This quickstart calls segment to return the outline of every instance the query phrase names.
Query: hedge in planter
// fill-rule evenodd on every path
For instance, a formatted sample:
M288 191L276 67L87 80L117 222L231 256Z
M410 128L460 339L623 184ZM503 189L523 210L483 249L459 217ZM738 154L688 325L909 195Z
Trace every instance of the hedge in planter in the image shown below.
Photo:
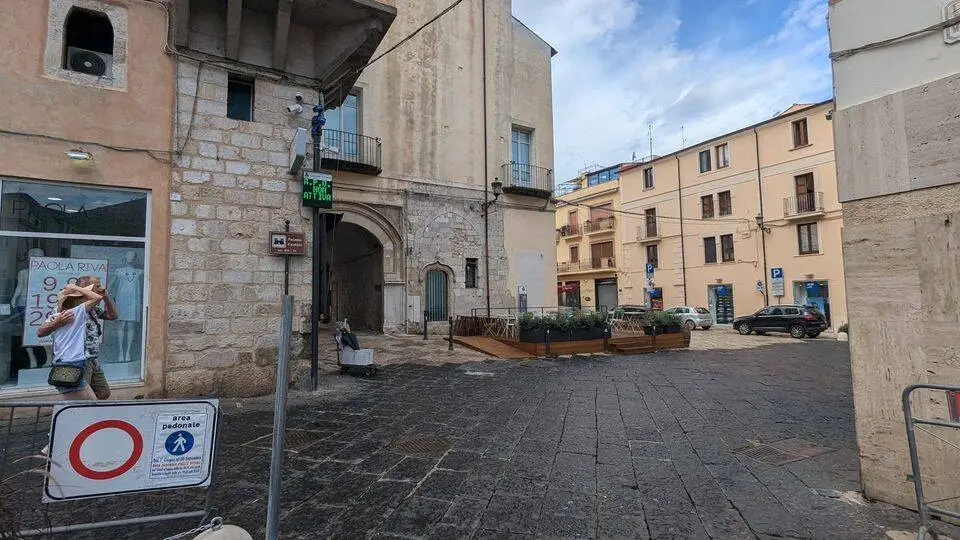
M556 313L551 315L537 316L530 313L523 313L518 320L518 339L523 342L542 343L546 341L546 334L549 329L551 342L578 341L601 339L609 335L609 323L605 314L581 311L570 315L563 313Z
M650 311L643 315L643 326L645 335L673 334L678 333L683 333L684 329L680 317L674 314L661 311Z

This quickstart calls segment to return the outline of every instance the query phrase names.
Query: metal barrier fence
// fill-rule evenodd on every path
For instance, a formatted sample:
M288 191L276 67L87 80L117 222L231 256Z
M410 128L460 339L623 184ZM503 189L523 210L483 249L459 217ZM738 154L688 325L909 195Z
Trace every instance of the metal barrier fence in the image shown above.
M41 499L48 468L65 466L45 458L42 452L49 443L50 425L54 406L61 405L83 406L164 403L164 400L138 400L130 402L114 401L42 401L0 402L0 538L21 538L38 537L74 539L116 537L121 536L104 536L102 529L125 527L124 538L146 525L183 520L180 524L166 532L175 533L206 521L213 509L213 493L216 476L216 455L213 460L210 486L203 488L177 489L48 503L42 503ZM217 430L221 424L222 413L218 412ZM156 537L156 530L152 528L149 537ZM91 531L89 535L82 535L83 531Z
M914 384L905 388L902 395L903 406L912 471L912 478L914 485L920 524L916 539L921 540L931 537L936 539L937 535L930 522L931 516L947 517L960 520L960 511L945 508L940 504L960 499L960 495L942 497L928 501L925 495L921 472L921 461L919 456L916 432L923 432L939 443L959 451L960 431L960 386L931 384ZM946 396L947 414L945 418L918 418L914 416L910 397L919 390L944 391ZM955 436L955 441L951 441L922 426L930 426L950 429ZM956 475L950 475L951 479L957 479ZM941 460L940 467L945 468ZM937 399L930 402L936 403Z

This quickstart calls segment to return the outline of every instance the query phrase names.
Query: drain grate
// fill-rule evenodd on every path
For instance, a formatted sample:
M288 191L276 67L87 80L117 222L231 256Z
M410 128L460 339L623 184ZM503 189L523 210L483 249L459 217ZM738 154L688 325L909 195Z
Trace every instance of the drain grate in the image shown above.
M747 457L763 463L778 466L806 459L833 451L834 449L796 438L792 438L766 444L751 442L750 446L735 449L733 453Z
M304 430L298 429L286 429L284 436L284 451L299 452L317 443L329 434L325 432ZM272 439L272 433L247 441L243 446L265 449L271 449Z
M424 438L417 438L401 439L396 441L391 445L390 449L395 453L411 456L422 457L439 457L449 450L452 446L452 442L446 438L438 437L426 437Z

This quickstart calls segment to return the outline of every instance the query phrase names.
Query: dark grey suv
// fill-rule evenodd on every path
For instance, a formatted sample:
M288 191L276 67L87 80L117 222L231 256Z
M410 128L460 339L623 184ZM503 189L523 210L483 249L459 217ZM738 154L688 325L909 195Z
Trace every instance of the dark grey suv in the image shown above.
M828 325L823 314L811 306L789 305L782 305L778 306L768 306L751 315L737 318L733 321L733 328L743 335L748 335L752 332L762 335L767 332L786 332L795 338L809 337L814 338L827 329Z

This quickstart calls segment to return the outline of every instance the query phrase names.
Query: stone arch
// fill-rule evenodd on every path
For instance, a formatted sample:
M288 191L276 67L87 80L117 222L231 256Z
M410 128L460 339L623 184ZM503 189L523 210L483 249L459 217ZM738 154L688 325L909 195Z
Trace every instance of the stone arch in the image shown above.
M402 281L404 272L403 255L403 238L398 229L388 218L376 209L366 204L351 202L338 202L332 212L343 214L342 223L350 223L362 227L372 234L378 240L384 251L384 262L383 267L385 281Z

